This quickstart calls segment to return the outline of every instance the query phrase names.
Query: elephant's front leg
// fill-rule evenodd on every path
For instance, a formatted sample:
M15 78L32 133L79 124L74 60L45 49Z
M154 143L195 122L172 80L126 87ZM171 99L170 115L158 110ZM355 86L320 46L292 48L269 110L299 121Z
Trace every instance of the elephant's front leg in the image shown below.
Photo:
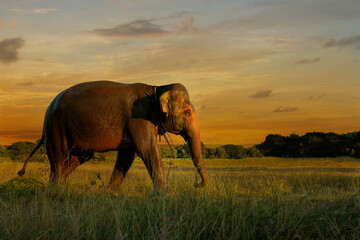
M142 159L154 184L155 190L160 190L165 184L165 176L163 166L160 155L157 145L156 135L156 131L154 125L147 121L139 119L139 120L133 122L130 126L130 130L135 147L138 154Z
M165 184L165 176L162 162L156 146L154 146L146 152L141 153L141 157L144 163L153 182L155 189L156 190L160 190Z
M134 148L126 148L122 149L119 149L116 162L111 178L110 177L109 187L114 188L115 188L119 187L123 180L127 172L132 164L134 160L135 155L135 151Z

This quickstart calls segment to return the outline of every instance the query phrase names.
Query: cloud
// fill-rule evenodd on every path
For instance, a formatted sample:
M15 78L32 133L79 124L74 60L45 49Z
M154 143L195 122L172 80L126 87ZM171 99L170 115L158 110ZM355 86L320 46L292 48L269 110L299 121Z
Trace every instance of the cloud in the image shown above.
M59 9L51 8L46 8L30 9L20 9L14 8L16 9L12 9L12 11L17 13L24 14L43 14L52 12L57 11L59 11Z
M34 82L32 81L25 81L27 82L22 82L15 84L18 86L33 86L34 84Z
M319 94L318 99L324 98L323 97L328 94L324 93L320 95Z
M207 32L204 30L199 28L198 26L194 25L194 17L192 16L188 16L181 20L180 21L179 25L175 25L174 28L177 33L202 33Z
M180 20L179 24L174 26L174 31L169 31L164 29L159 25L154 23L154 21L181 17L187 12L176 12L171 15L166 17L159 18L155 18L148 20L140 19L142 20L135 20L129 23L121 24L111 28L96 29L84 32L88 33L92 33L100 36L113 37L140 37L144 38L151 37L160 37L166 35L172 34L195 33L204 33L207 31L200 28L194 24L194 16L188 16Z
M280 106L276 108L273 112L293 112L298 110L298 107L284 107Z
M354 47L360 50L360 35L355 35L357 36L345 37L340 39L334 40L336 39L332 39L328 41L323 45L325 48L336 47Z
M18 51L24 44L24 39L20 37L16 38L8 38L1 41L0 42L0 62L4 63L5 64L9 64L18 60Z
M91 31L86 32L93 33L100 36L119 37L157 37L166 34L170 33L169 32L162 29L159 25L155 24L150 20L136 20L129 23L123 24L118 25L112 28L95 29Z
M303 59L296 62L294 63L299 65L306 64L312 64L316 63L320 61L320 57L316 57L318 58L307 59Z
M256 92L256 93L249 96L251 98L259 99L260 98L266 98L270 96L272 92L272 90L263 90Z
M312 95L310 96L306 99L312 101L312 100L316 101L314 100L319 100L323 98L323 97L327 95L327 93L323 93L323 94L313 96L315 95Z

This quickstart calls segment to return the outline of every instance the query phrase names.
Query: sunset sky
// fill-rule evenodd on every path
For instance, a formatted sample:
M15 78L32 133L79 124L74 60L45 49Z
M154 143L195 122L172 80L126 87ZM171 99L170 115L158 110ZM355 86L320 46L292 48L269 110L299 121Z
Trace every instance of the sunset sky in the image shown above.
M53 98L61 91L80 82L100 80L110 80L125 83L141 82L153 85L161 85L178 82L186 86L197 112L202 139L205 144L254 144L262 142L268 133L277 133L285 135L318 131L343 133L360 130L360 0L354 0L250 0L111 0L106 1L92 0L53 1L37 0L0 0L0 145L22 140L34 141L40 138L45 110Z

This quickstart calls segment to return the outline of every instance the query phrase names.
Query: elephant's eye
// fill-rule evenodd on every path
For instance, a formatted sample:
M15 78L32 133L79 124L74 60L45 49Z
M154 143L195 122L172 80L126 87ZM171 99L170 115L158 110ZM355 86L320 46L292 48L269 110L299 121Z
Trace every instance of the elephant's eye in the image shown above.
M188 109L184 111L185 116L190 117L191 117L191 111L192 110Z

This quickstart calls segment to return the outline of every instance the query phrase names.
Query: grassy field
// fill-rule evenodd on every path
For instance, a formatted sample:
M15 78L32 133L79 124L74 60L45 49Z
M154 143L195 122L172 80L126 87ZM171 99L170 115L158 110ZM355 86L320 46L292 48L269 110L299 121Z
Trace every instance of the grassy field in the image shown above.
M17 178L16 173L23 164L2 158L0 162L0 239L7 239L360 239L360 160L349 158L321 159L290 159L268 158L230 160L205 160L210 179L208 186L203 189L192 188L197 176L191 160L187 159L176 160L170 169L164 170L167 177L167 189L159 196L152 196L153 187L150 179L141 161L137 160L131 168L119 192L110 192L106 187L115 162L94 163L90 162L78 168L70 177L67 187L60 189L52 189L47 186L49 171L49 163L30 163L24 178ZM168 166L170 160L164 160L164 165Z

